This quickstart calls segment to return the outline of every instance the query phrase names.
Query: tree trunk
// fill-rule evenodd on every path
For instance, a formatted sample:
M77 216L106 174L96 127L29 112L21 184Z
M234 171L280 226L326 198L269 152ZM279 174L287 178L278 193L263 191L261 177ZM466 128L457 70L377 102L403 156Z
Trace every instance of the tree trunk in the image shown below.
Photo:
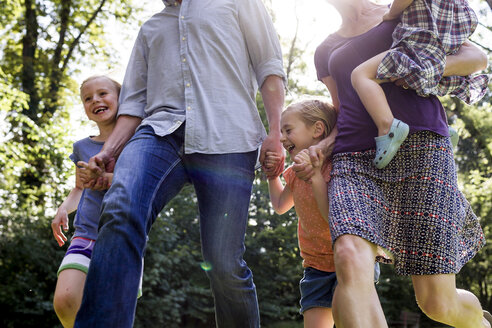
M60 83L62 79L63 73L61 66L61 57L63 48L66 42L66 34L68 30L71 6L73 2L69 0L65 0L61 2L60 17L59 15L60 26L59 39L56 46L53 57L51 66L50 83L48 98L46 102L45 111L47 113L53 114L56 111L60 97L59 98L58 92L60 88Z
M22 75L21 79L22 87L22 91L29 95L29 106L26 111L27 116L36 122L40 99L36 86L35 62L38 34L38 24L35 4L35 0L25 0L25 20L26 32L22 40Z

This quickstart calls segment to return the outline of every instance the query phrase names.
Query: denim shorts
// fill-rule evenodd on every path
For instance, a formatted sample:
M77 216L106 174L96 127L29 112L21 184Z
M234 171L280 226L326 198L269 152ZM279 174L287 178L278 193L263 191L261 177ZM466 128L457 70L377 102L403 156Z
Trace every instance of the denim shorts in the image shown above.
M332 301L337 281L335 272L329 272L321 271L310 267L304 268L304 276L300 282L300 288L301 298L300 303L301 307L300 312L302 314L310 308L319 307L332 308Z
M332 308L332 301L336 285L337 285L337 280L335 272L329 272L321 271L307 266L304 271L304 276L300 282L300 288L301 298L300 303L301 307L300 312L301 314L307 310L314 307L321 307ZM375 263L374 270L374 283L379 283L380 271L379 263Z

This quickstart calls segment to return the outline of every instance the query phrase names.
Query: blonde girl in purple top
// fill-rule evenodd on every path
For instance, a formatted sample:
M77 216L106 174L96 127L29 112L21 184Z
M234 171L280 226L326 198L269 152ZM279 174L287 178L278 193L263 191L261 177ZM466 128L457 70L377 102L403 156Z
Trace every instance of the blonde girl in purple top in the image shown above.
M409 124L409 135L394 158L383 171L373 165L375 142L378 130L352 86L351 73L361 63L390 48L392 44L392 33L398 21L380 21L388 7L365 0L328 0L342 16L342 25L338 31L328 36L316 50L315 61L318 77L327 87L339 112L337 123L338 134L335 139L332 158L333 168L329 185L329 221L334 247L335 266L338 283L334 296L333 313L336 327L388 327L374 284L374 261L377 257L379 248L385 249L392 258L396 274L411 276L418 305L426 315L435 320L455 327L486 328L491 327L484 317L479 300L470 292L456 288L456 273L484 246L484 236L478 220L458 187L456 171L445 111L436 96L421 97L413 89L404 89L392 83L386 83L381 86L395 117ZM483 65L484 56L476 47L467 45L461 47L457 55L447 57L447 69L458 75L470 74ZM309 148L312 166L319 166L318 151L329 149L334 136ZM308 179L312 173L310 166L294 165L297 177Z
M105 191L96 191L84 188L81 181L85 165L89 158L101 150L105 140L114 129L118 107L118 99L121 87L119 83L105 76L92 76L84 81L80 88L80 96L88 119L96 123L100 135L87 137L73 144L73 153L70 157L75 164L75 186L59 207L51 225L54 238L61 248L68 240L64 233L69 230L68 214L77 210L73 224L74 232L68 249L58 271L58 278L53 303L55 311L63 327L73 327L76 315L81 303L86 277L91 259L92 251L97 234L101 204ZM104 173L106 184L106 190L112 179L112 173Z
M393 157L408 134L409 129L408 124L394 118L393 114L382 89L378 84L401 79L419 95L425 97L431 94L441 96L448 94L456 96L469 104L481 99L487 90L488 80L487 75L467 76L443 76L447 55L454 55L477 27L478 19L466 0L394 0L390 9L383 17L383 21L401 18L393 33L393 42L391 50L380 53L360 65L352 73L352 83L367 110L378 128L378 135L376 139L376 154L374 162L377 168L384 168Z

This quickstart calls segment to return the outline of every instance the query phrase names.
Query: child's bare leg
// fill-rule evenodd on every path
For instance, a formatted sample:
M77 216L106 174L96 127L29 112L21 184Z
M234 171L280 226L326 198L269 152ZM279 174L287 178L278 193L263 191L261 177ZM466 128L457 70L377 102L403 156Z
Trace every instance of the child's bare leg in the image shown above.
M334 322L332 313L332 309L330 308L314 307L316 308L311 308L303 312L304 322L304 328L331 328L334 326Z
M79 270L73 269L67 269L60 272L55 291L53 303L55 311L64 328L73 327L76 315L79 309L81 304L86 277L85 273Z
M351 77L352 84L369 114L378 128L378 137L388 133L394 118L394 117L388 104L383 90L379 84L387 81L377 80L376 77L377 69L387 52L384 52L366 61L353 70Z
M375 78L377 72L377 68L387 51L372 58L355 68L351 75L352 83L366 109L373 120L378 129L378 137L375 138L376 146L376 155L373 161L374 165L380 169L384 168L391 160L395 155L409 133L409 126L405 123L397 119L395 119L388 104L383 90L378 83L384 82Z
M477 298L471 293L465 290L456 289L454 274L441 274L439 275L426 275L412 276L412 280L418 305L427 316L436 321L458 328L473 328L477 327L490 328L490 324L484 318L481 306Z

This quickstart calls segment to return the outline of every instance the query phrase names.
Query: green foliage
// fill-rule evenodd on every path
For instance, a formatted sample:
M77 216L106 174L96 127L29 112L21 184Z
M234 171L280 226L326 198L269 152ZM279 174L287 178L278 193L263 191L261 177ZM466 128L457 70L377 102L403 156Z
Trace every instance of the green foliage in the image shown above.
M71 76L82 67L97 61L112 62L111 43L104 36L104 25L113 20L129 22L135 9L126 0L82 1L26 1L13 0L0 2L0 50L0 165L0 306L5 314L0 319L0 327L60 327L51 305L57 269L66 249L58 247L51 234L50 222L56 208L67 194L73 182L73 165L66 157L71 151L71 135L68 110L78 90ZM138 301L135 327L214 327L213 301L206 273L202 268L198 215L193 187L187 186L163 211L153 226L146 253L142 296ZM281 216L275 214L270 206L266 181L259 172L254 183L246 241L245 259L252 270L257 288L263 327L299 327L302 319L298 313L299 291L298 284L303 272L297 242L297 219L293 210ZM465 106L451 98L442 98L445 108L461 137L456 156L462 190L481 220L487 244L472 261L465 266L457 277L457 286L471 290L479 298L485 308L492 308L492 167L492 112L491 99L489 94L479 105ZM383 265L381 279L377 287L383 308L389 321L397 319L401 310L419 312L409 278L396 276L390 266ZM288 102L301 94L319 94L320 90L312 90L302 85L301 78L306 69L295 41L284 42L286 66L290 67ZM27 61L22 52L28 48L23 42L28 32L36 41ZM32 6L35 23L26 16L26 7L29 2ZM438 326L421 314L422 327ZM101 3L102 9L93 21L83 30ZM260 116L267 125L266 116L259 97ZM70 15L61 16L68 7ZM66 38L60 39L64 30Z
M58 248L51 235L50 227L46 219L21 225L15 224L26 220L22 217L17 216L12 218L12 223L9 236L2 235L0 239L0 306L3 310L3 314L0 318L0 326L7 328L22 327L58 327L59 324L52 307L52 298L56 283L56 276L57 268L64 254L64 250Z
M205 271L201 269L202 260L200 243L198 213L194 191L191 185L187 185L162 212L154 224L150 235L145 257L143 288L143 295L138 302L135 327L149 327L156 326L177 327L212 326L214 321L214 314L213 301Z
M297 238L297 219L293 210L283 215L276 215L269 204L268 186L265 180L257 178L255 182L250 211L250 224L246 239L247 251L244 258L253 271L258 295L262 324L266 325L283 320L300 320L299 309L299 281L303 275L302 262L299 253Z

